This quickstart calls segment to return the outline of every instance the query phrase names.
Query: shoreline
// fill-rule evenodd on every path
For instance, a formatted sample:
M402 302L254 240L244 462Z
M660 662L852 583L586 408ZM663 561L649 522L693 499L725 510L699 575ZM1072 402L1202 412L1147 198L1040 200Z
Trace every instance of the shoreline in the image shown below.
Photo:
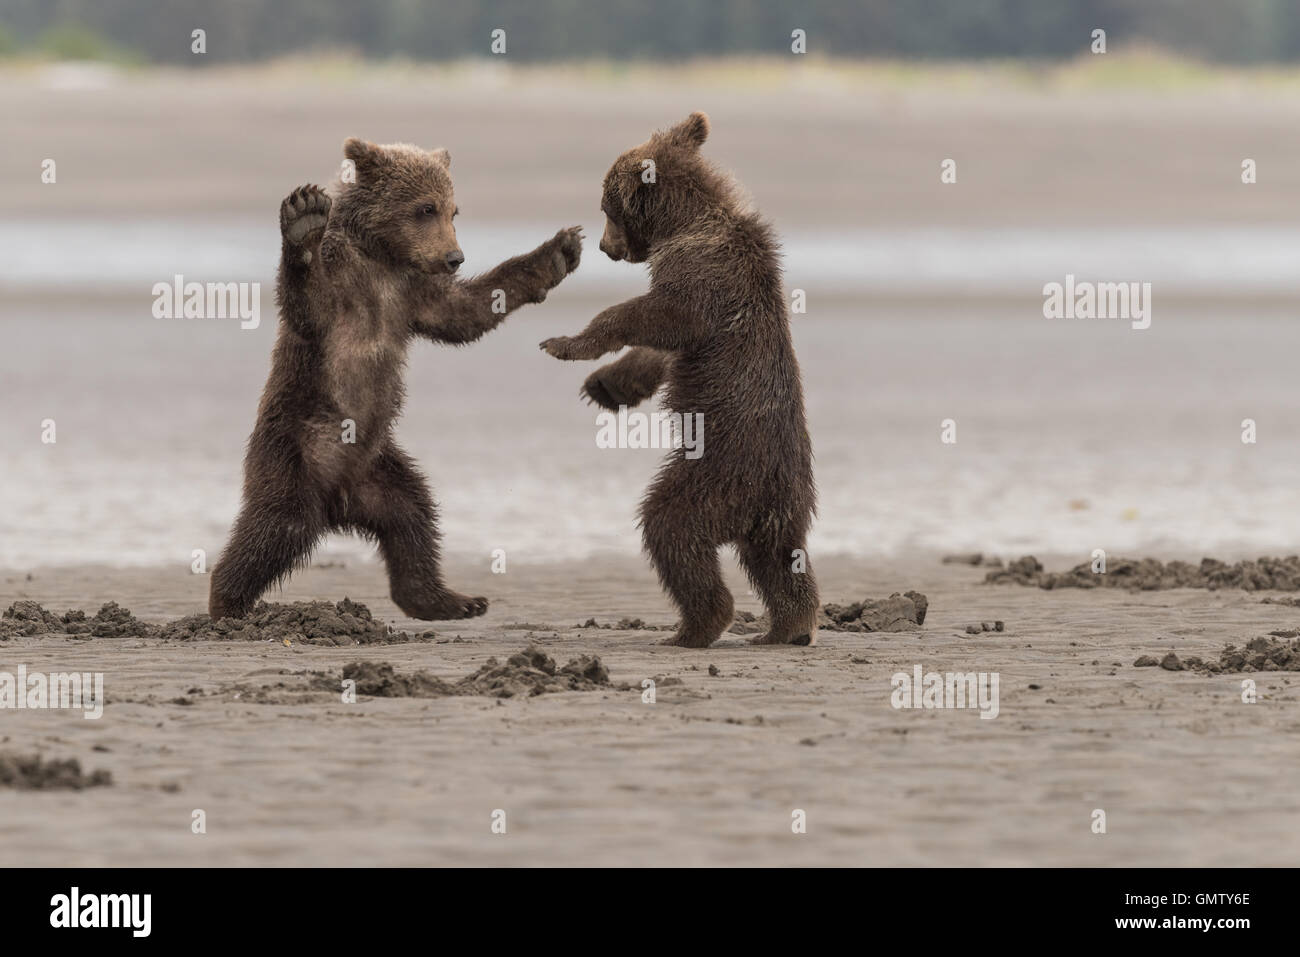
M400 644L339 647L268 642L39 637L0 640L0 669L105 671L107 704L102 720L49 711L3 712L4 749L80 760L85 771L110 770L115 785L74 793L0 790L0 862L222 866L238 864L883 864L1268 866L1289 863L1299 850L1300 770L1288 756L1300 681L1290 672L1206 675L1132 666L1140 655L1204 656L1294 621L1297 611L1240 591L1045 590L982 584L984 569L958 565L870 566L824 559L816 565L824 603L917 589L929 596L929 615L918 631L866 634L823 631L815 648L754 647L735 634L700 652L661 646L661 631L582 627L633 616L657 626L675 618L647 565L599 562L584 569L514 567L504 576L450 566L451 584L495 598L486 618L431 624L437 639ZM424 670L451 682L532 644L558 662L598 655L615 685L657 679L657 702L617 689L507 699L362 697L353 705L330 695L241 700L231 689L275 686L306 670L335 673L349 662L390 662L400 675ZM194 576L44 573L27 585L54 611L115 597L144 620L189 614L206 581ZM995 721L967 711L899 710L890 705L891 675L924 670L1001 673L1000 709ZM430 628L393 617L381 568L309 569L272 601L348 595L398 627ZM741 611L759 608L729 567L727 577ZM503 807L511 817L508 837L490 833L490 813ZM208 810L208 834L198 838L188 830L192 808ZM1101 806L1111 819L1109 835L1091 833L1091 812ZM967 623L1004 620L1005 632L964 633ZM790 834L791 809L807 811L808 834ZM1241 702L1241 682L1255 680L1259 702Z

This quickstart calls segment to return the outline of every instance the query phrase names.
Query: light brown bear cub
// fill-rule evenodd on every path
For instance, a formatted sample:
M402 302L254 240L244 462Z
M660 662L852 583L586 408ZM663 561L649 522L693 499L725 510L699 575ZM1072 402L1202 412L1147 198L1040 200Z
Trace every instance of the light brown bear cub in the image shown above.
M406 614L419 619L463 618L483 614L488 602L447 589L440 572L436 507L419 467L394 442L391 428L405 398L402 377L409 343L414 336L457 345L476 341L520 305L538 302L579 264L581 230L566 228L534 250L466 282L453 275L464 260L452 222L457 212L446 150L427 151L404 144L381 146L350 138L343 149L355 168L355 181L340 183L335 200L315 186L300 187L281 207L282 255L277 286L281 319L272 364L246 454L243 506L211 581L209 612L212 618L245 616L262 593L306 562L315 543L329 530L353 530L376 541L388 570L392 599Z
M627 355L591 374L583 388L588 398L610 409L638 404L667 382L666 405L675 414L703 413L704 454L692 460L681 447L671 453L644 497L640 513L644 544L661 581L681 612L680 628L669 644L706 648L733 622L733 601L723 581L717 553L720 544L735 545L741 563L767 609L771 627L755 643L814 644L819 596L805 546L815 507L811 444L806 424L799 369L792 346L776 241L770 227L738 199L732 181L699 154L709 128L706 115L694 112L685 122L620 155L605 178L602 207L608 219L600 247L611 259L650 263L650 292L601 312L578 336L547 339L541 348L559 359L592 359L630 345Z

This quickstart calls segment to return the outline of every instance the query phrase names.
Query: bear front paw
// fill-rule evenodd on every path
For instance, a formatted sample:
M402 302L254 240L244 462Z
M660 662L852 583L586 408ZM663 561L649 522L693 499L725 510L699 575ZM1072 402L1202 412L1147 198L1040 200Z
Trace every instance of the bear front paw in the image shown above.
M282 202L280 212L281 233L286 242L292 245L306 248L306 256L319 243L327 223L332 201L324 190L314 185L305 185L295 190Z
M591 340L581 336L577 337L560 336L548 339L540 343L540 348L555 358L563 360L580 360L600 358L607 350Z
M549 285L553 287L563 280L567 275L575 270L580 262L583 237L582 227L575 226L560 230L544 247L549 255Z

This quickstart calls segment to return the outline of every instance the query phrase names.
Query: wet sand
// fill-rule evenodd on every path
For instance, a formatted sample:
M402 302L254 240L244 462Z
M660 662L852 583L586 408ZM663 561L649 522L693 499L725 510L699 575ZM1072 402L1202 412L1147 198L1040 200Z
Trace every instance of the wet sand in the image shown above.
M629 617L667 626L675 617L646 566L629 559L510 568L506 576L460 565L451 571L456 586L494 598L485 619L434 624L432 641L359 647L41 636L0 641L0 669L104 671L107 706L98 722L62 711L5 711L0 750L79 759L86 771L108 770L115 784L80 792L0 791L0 864L175 865L776 865L1284 865L1299 853L1300 768L1293 759L1300 674L1206 675L1132 666L1141 654L1216 657L1223 646L1296 624L1296 608L1260 602L1269 593L1188 589L1131 593L1122 589L1052 590L983 583L985 570L922 557L885 566L827 557L818 563L824 601L845 602L916 588L929 597L929 614L918 632L822 634L815 648L758 648L733 635L698 653L659 645L663 632L584 628ZM235 698L229 688L283 682L282 670L340 671L347 662L382 662L455 680L532 642L558 662L599 655L614 682L635 690L568 691L527 698L367 698L345 705L337 695L263 705ZM208 579L172 571L83 568L0 575L2 603L28 597L59 613L115 600L152 622L201 611ZM1000 672L1000 714L984 721L975 710L895 710L890 704L891 674L926 670ZM390 603L378 564L310 569L271 600L355 599L397 627L425 632ZM725 564L741 610L760 611L729 559ZM1004 620L1006 631L966 635L967 624ZM657 679L656 702L647 705L638 691L644 678ZM1257 681L1258 702L1242 704L1241 680ZM191 834L193 810L206 811L207 834ZM795 808L807 813L807 834L790 832ZM1107 834L1090 830L1096 807L1107 811ZM506 811L506 835L490 829L496 809Z
M726 162L780 228L1042 225L1065 227L1173 224L1291 224L1300 193L1300 101L1291 87L1243 74L1209 86L1174 88L1100 80L1078 86L1088 69L1109 65L1084 59L1076 77L1044 75L1012 84L939 70L920 82L774 61L756 69L603 72L473 67L448 71L313 67L294 63L268 68L127 72L78 88L62 88L58 72L8 69L0 86L0 104L10 148L0 155L0 204L12 217L141 217L263 215L272 230L280 200L294 186L335 175L346 136L451 147L458 202L466 218L572 222L576 211L597 212L600 181L616 153L696 109L711 114L710 153ZM52 189L38 177L42 158L58 161L58 184ZM1245 157L1258 162L1258 184L1245 188L1239 178ZM957 185L940 184L940 163L949 157L957 161Z
M0 640L0 671L104 671L107 705L100 721L61 711L0 712L0 752L80 761L84 773L111 772L113 784L82 791L0 791L0 865L693 865L1285 865L1300 855L1297 674L1208 675L1132 665L1142 656L1216 659L1223 647L1296 625L1300 611L1239 590L1053 590L983 583L985 569L941 564L938 553L896 561L839 558L814 550L824 601L841 604L916 589L930 601L922 628L894 634L824 632L815 648L754 648L735 635L699 653L659 646L663 631L579 626L631 619L666 627L675 617L648 567L633 557L511 564L507 575L453 562L450 582L493 599L485 619L433 625L433 640L366 647L45 636ZM39 71L6 72L0 91L10 148L0 155L0 204L16 222L183 221L202 229L256 215L273 231L279 199L293 186L333 175L344 136L448 145L466 219L556 225L596 214L599 182L614 153L695 108L713 115L712 145L781 229L1023 227L1289 226L1300 201L1300 102L1288 88L1241 84L1178 91L967 84L959 77L913 86L793 74L711 85L695 74L620 79L485 71L462 76L299 70L127 74L90 89L57 88ZM1040 502L1094 501L1057 541L1072 556L1037 556L1063 572L1096 548L1158 543L1171 522L1203 536L1228 499L1249 502L1251 543L1284 528L1291 490L1251 485L1292 471L1288 371L1260 372L1252 356L1287 357L1288 324L1244 324L1251 308L1232 300L1231 324L1157 325L1149 345L1097 347L1103 333L1020 326L918 324L911 338L880 324L852 350L824 323L802 348L823 483L822 530L881 529L891 519L950 549L987 547L992 529L958 530L972 516L996 516L1002 527ZM58 413L74 466L38 472L41 505L130 546L179 521L157 505L175 484L203 511L224 494L224 511L140 568L64 567L0 572L0 609L27 598L58 614L114 601L154 624L201 611L208 578L187 573L191 547L220 548L238 486L237 458L265 368L266 342L232 345L186 327L187 347L121 323L107 301L73 289L11 290L0 273L0 294L28 311L4 328L17 357L3 429L11 451L33 446L26 424ZM540 428L472 447L417 417L462 404L466 416L507 423L514 392L484 388L489 372L575 408L577 370L538 365L534 379L503 360L515 346L535 364L538 324L510 327L445 367L417 357L407 427L422 461L436 462L449 546L485 553L537 511L509 508L509 483L479 481L565 449ZM360 661L457 681L532 644L559 662L598 654L614 685L658 681L653 706L635 690L562 691L529 698L312 696L262 704L234 692ZM914 668L1000 673L1000 716L983 721L976 710L894 710L890 677ZM272 600L354 599L400 629L429 630L397 615L379 565L309 569ZM601 494L621 496L614 541L630 535L634 483L591 469L578 480L547 478L556 539L572 538L578 508ZM63 556L88 544L24 502L5 521ZM956 410L972 425L974 459L937 458L934 425ZM993 461L1012 462L1024 481L996 494L960 495L963 476L988 474ZM1243 464L1236 423L1248 414L1272 429ZM1131 513L1156 524L1099 535L1089 517ZM931 318L981 317L993 307L943 300ZM1162 485L1194 480L1213 491L1189 506ZM879 297L853 305L852 319L903 312ZM893 473L860 459L861 449L892 448ZM589 426L555 419L574 445L590 446ZM729 561L738 608L759 610ZM939 163L958 160L958 186L939 184ZM1259 161L1259 184L1239 183L1244 157ZM57 185L39 182L44 157L58 160ZM1089 448L1106 467L1074 464L1073 448ZM1196 431L1166 426L1169 410L1186 412ZM1259 701L1242 703L1242 679L1255 678ZM794 810L807 812L807 834L790 833ZM438 443L454 444L465 464L449 464ZM207 833L190 832L194 809L206 812ZM1091 831L1096 808L1107 811L1107 834ZM492 833L494 810L506 811L507 834ZM1004 621L1005 631L965 631L983 621ZM86 333L59 310L99 324ZM94 490L66 482L90 471ZM132 308L147 316L144 284ZM67 261L69 280L90 267Z

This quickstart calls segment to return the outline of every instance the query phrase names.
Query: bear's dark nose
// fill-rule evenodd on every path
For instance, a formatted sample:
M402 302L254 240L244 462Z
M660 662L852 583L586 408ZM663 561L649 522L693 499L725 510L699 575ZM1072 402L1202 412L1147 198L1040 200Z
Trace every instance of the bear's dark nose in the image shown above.
M455 272L460 265L464 262L464 255L459 249L446 253L445 261L448 268L451 272Z

